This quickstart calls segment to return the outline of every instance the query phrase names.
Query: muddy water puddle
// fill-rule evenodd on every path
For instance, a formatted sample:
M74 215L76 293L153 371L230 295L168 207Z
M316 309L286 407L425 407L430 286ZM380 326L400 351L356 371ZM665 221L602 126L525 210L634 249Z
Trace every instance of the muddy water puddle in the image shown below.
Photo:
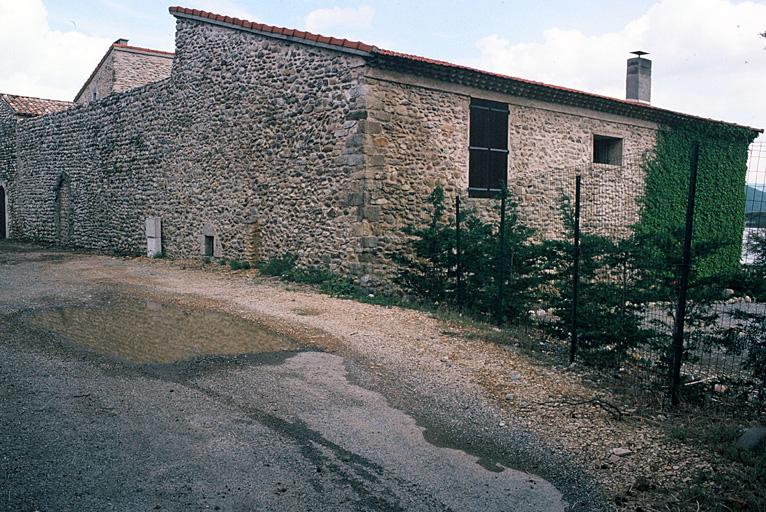
M293 339L278 335L253 322L230 315L209 310L186 308L171 304L125 297L102 302L98 306L78 307L59 307L33 316L31 322L34 326L50 330L78 344L103 354L120 358L135 363L169 363L210 355L230 355L297 351L308 347Z

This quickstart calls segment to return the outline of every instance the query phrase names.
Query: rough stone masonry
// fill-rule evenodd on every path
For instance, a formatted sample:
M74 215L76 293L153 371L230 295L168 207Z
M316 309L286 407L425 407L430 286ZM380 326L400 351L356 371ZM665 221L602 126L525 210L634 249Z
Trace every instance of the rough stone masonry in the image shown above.
M570 91L381 50L367 45L258 24L189 9L170 8L177 18L176 51L168 78L39 117L20 117L0 101L0 183L8 192L10 237L84 248L137 254L146 252L148 219L161 219L162 250L168 257L222 257L243 260L261 260L291 252L303 266L327 266L333 271L351 275L366 286L386 285L394 268L390 257L402 247L402 227L427 217L427 196L438 183L444 186L450 200L457 194L468 197L469 107L472 97L509 105L508 187L518 200L521 220L538 229L540 236L557 236L562 227L555 214L563 183L572 183L577 171L597 184L598 194L583 213L586 224L598 229L612 227L616 219L638 218L636 200L643 192L643 176L638 165L593 165L594 135L618 138L624 155L650 152L662 124L690 121L691 117L630 102ZM473 198L467 205L491 216L493 200Z

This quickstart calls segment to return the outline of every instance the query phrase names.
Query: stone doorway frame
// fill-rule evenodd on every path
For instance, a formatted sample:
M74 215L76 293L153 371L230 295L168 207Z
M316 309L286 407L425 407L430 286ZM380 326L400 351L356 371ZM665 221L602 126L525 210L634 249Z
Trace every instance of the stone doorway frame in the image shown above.
M0 189L2 189L3 209L4 231L4 235L3 239L10 239L10 210L9 199L8 186L5 181L0 181Z
M55 243L58 245L67 246L72 244L74 207L73 202L74 202L71 181L69 177L66 173L62 173L56 180L54 190L54 215ZM62 240L64 231L62 230L61 221L62 208L61 201L61 192L66 186L69 204L67 205L68 211L65 219L68 225L66 228L67 240Z

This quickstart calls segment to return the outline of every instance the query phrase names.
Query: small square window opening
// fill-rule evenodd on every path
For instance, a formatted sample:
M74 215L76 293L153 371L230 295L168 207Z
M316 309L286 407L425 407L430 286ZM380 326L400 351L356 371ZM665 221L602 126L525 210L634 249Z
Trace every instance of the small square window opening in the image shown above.
M593 135L593 163L600 164L616 165L618 166L622 164L623 139L619 138L597 135Z

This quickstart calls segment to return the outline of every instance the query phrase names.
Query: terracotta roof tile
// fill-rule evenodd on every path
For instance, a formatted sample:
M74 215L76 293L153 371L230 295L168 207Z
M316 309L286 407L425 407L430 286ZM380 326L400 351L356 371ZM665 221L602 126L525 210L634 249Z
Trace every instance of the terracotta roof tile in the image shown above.
M666 119L674 117L721 123L721 121L694 116L656 107L651 105L601 95L482 70L452 63L378 48L372 45L357 41L353 41L258 23L245 23L240 25L264 32L280 34L292 38L334 46L340 49L356 50L390 61L414 63L427 67L437 68L441 77L446 76L454 79L458 76L481 88L488 78L497 79L508 83L523 84L541 91L547 99L564 103L581 105L596 104L601 106L612 105L619 111L637 113L641 117ZM168 8L172 15L186 15L231 24L231 18L204 11L176 6ZM762 130L746 127L757 132Z
M446 71L453 70L457 72L465 72L479 76L490 77L535 87L544 90L547 97L565 103L573 103L568 100L574 97L580 97L584 102L595 101L605 104L618 105L636 112L645 112L647 118L654 118L669 119L674 117L707 122L719 123L742 127L758 132L764 132L760 129L684 113L630 100L617 98L579 90L487 71L439 60L388 50L374 48L373 54L434 66Z
M369 52L373 47L358 41L349 41L345 39L341 39L333 38L299 30L286 28L251 22L196 9L175 6L169 8L169 12L174 15L188 15L207 19L237 26L246 27L265 32L274 33L286 36L340 47L355 50L359 50Z
M31 97L6 94L1 94L0 96L18 115L34 117L62 111L67 109L74 105L72 102Z

